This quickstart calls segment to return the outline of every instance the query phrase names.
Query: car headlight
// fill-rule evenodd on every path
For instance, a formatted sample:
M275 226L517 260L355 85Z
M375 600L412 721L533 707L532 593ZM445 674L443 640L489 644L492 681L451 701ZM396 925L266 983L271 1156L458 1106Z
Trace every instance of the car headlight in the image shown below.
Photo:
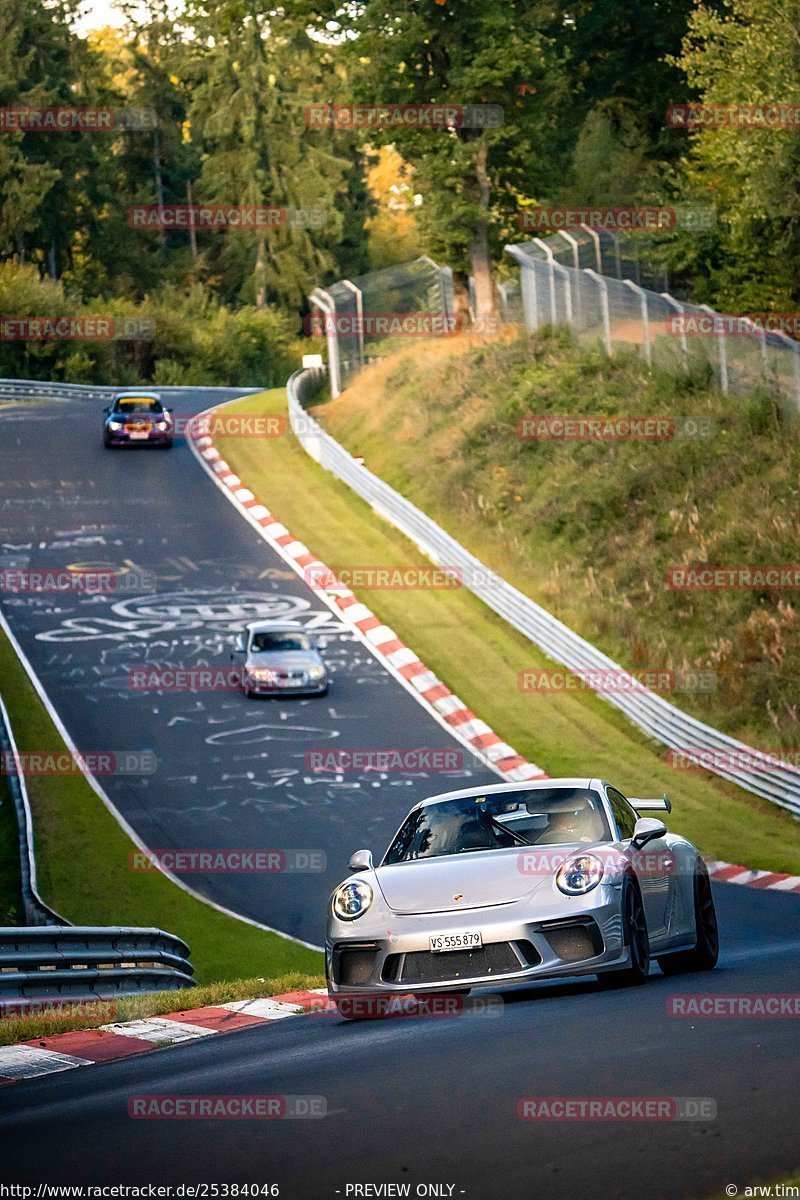
M109 429L112 430L117 431L122 428L122 423L118 421L110 421L109 424Z
M166 431L169 427L168 422L164 420L157 422L156 429L159 431Z
M581 895L587 893L599 884L604 875L604 864L599 857L589 854L584 854L568 858L559 869L556 875L556 886L564 893L568 895Z
M325 677L325 668L321 666L311 666L308 671L308 675L309 679L319 680Z
M333 897L333 911L338 918L346 921L353 920L361 916L371 905L373 898L373 890L367 882L362 880L353 880L340 885Z
M266 668L249 668L249 675L256 680L265 681L270 681L273 677L273 671Z

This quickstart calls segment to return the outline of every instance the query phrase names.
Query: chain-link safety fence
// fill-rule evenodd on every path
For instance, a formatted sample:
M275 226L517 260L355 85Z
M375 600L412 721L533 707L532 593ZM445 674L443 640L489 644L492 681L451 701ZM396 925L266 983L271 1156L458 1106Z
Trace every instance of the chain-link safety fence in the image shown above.
M568 325L580 341L599 341L611 356L617 346L636 350L647 363L678 372L709 372L723 393L743 394L764 385L796 411L800 409L800 343L780 330L781 314L740 317L721 315L709 307L678 300L666 290L666 279L657 271L648 270L637 255L634 240L583 226L546 238L505 247L520 269L519 291L507 284L500 287L500 313L510 321L520 316L530 331L546 325Z
M455 320L452 271L425 257L313 290L310 299L316 311L309 320L309 332L326 338L331 391L336 397L349 380L369 358L380 343L389 350L396 339L408 336L434 336L455 332Z

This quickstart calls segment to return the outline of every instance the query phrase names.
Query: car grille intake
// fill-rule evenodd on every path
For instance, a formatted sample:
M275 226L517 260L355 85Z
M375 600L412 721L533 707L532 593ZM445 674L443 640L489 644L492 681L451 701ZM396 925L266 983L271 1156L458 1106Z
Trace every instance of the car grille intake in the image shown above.
M525 969L510 942L485 944L481 949L432 953L425 951L388 956L384 966L383 979L405 984L445 982L449 981L515 973Z

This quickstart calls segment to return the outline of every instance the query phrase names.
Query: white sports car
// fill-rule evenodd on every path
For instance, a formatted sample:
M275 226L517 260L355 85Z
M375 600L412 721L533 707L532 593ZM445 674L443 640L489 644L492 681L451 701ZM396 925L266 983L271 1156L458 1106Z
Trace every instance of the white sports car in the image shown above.
M351 875L331 895L326 943L328 991L343 1016L365 1015L352 999L456 991L549 977L595 974L614 985L642 983L647 977L652 955L666 974L714 968L720 942L710 881L700 852L685 838L668 832L662 820L639 813L672 811L669 799L629 799L603 779L557 779L475 788L435 796L416 805L403 822L377 868L368 849L359 851L350 860Z

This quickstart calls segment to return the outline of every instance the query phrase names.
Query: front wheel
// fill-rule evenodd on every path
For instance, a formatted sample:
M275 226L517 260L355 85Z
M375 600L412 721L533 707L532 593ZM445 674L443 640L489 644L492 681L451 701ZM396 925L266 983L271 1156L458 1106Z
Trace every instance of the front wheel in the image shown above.
M638 885L630 875L626 875L623 881L621 904L621 914L624 943L630 948L630 962L627 968L606 972L598 975L598 981L603 988L634 986L644 983L648 977L650 962L650 944L642 898Z
M687 972L701 971L713 969L717 964L719 952L719 934L714 900L710 880L705 866L698 864L694 877L694 903L696 942L694 949L660 957L657 961L662 973L669 976Z

